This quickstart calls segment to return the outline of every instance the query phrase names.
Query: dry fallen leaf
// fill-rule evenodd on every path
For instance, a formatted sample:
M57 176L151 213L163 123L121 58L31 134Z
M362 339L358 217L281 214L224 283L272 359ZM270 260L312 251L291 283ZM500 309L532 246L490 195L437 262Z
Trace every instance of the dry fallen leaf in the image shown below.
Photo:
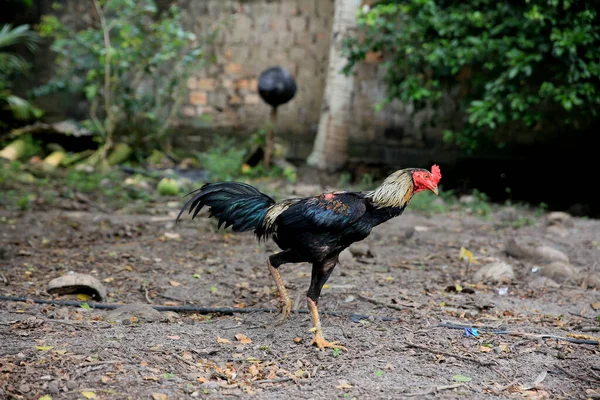
M149 381L160 381L160 379L158 377L154 376L143 376L143 379Z
M87 399L94 399L96 398L96 394L94 392L88 391L82 391L81 394Z
M182 357L184 359L188 360L192 360L192 355L188 352L183 352Z
M174 335L170 335L172 336L167 336L167 338L174 340L179 340L180 338L180 336Z
M105 278L103 281L106 283L110 283L114 281L115 278L113 277L108 277L110 278Z
M591 303L591 306L593 310L600 310L600 302L593 302L595 303Z
M485 352L483 353L491 352L493 348L485 346L480 346L479 349L480 352Z
M341 382L340 385L336 386L337 389L343 389L341 390L350 389L353 387L348 382L344 381L339 381Z
M161 393L152 393L152 396L153 400L167 400L168 398L169 397L165 394Z
M54 348L54 346L35 346L36 349L40 351L46 351L50 350Z
M170 285L176 287L180 286L181 284L182 283L173 280L169 280Z
M299 337L296 337L292 340L296 343L299 343L303 341L303 338Z
M45 396L41 396L38 400L52 400L52 397L49 395L43 395Z
M260 372L258 366L255 364L251 364L249 368L248 367L248 371L252 376L256 376L259 375Z
M252 343L252 340L242 333L237 333L235 336L235 337L240 343L244 344L248 344Z
M221 344L231 344L231 341L227 339L219 337L217 337L217 342Z
M503 343L500 343L498 346L501 352L510 352L510 350L509 346Z

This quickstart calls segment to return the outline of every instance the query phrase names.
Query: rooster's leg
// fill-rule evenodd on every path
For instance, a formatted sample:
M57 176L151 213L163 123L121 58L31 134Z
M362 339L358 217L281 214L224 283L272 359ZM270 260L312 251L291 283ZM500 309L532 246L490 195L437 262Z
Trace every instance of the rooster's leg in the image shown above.
M339 342L327 342L324 338L319 315L317 303L323 286L326 282L334 268L337 260L333 260L330 262L313 264L311 284L307 294L307 302L311 315L313 326L312 330L316 334L311 344L314 344L322 350L326 348L338 348L346 351L345 347L337 344Z
M289 295L279 272L278 268L274 267L269 258L268 263L268 267L273 279L274 280L279 292L281 305L280 308L280 313L282 313L282 316L279 321L281 324L289 316L291 309L292 305L292 301Z

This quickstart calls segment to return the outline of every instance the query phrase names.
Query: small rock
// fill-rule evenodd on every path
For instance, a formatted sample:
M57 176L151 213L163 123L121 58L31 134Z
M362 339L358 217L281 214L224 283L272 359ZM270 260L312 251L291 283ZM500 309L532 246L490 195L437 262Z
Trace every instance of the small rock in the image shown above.
M416 225L418 226L414 226L414 231L417 232L425 232L429 231L429 227L425 226L420 226Z
M338 260L342 265L345 264L350 264L354 262L354 261L353 257L349 249L345 249L345 250L341 252L338 258Z
M207 381L209 382L202 383L200 386L200 388L204 389L213 390L219 390L220 386L219 385L216 381Z
M153 322L162 321L164 316L158 311L154 309L148 304L136 303L132 304L127 304L109 312L106 318L107 321L120 321L124 323L133 317L137 318L141 322Z
M569 231L563 226L559 225L551 225L546 228L546 232L553 235L561 237L567 237L569 235Z
M549 246L540 246L535 249L535 251L538 257L547 261L562 261L568 264L569 259L566 254L556 249Z
M581 287L585 289L596 289L600 288L600 276L594 273L590 273L581 277Z
M471 195L464 195L459 198L459 202L463 204L470 204L475 202L476 201L476 197Z
M502 262L495 262L481 267L478 271L475 272L473 276L473 280L477 282L485 281L496 282L503 282L513 280L515 277L514 271L512 266L506 263Z
M375 256L374 255L370 248L368 244L362 243L358 242L360 243L355 243L350 246L349 249L350 253L355 257L365 257L372 258Z
M546 217L546 224L549 225L564 225L566 226L570 221L571 223L571 215L565 212L550 212Z
M53 382L49 382L48 387L48 391L53 394L58 394L59 392L59 387L57 382L55 381L51 381Z
M29 392L31 390L30 385L26 384L21 384L23 385L20 385L18 389L19 389L20 392L25 393Z
M529 282L528 286L534 289L551 288L557 288L561 286L555 281L554 280L544 276L541 276Z
M77 388L78 386L77 382L73 380L70 380L66 382L66 385L69 390L73 390Z
M107 294L106 290L99 280L92 276L87 274L74 273L70 273L49 281L47 292L50 294L87 294L96 300L101 301L106 298Z
M556 261L541 267L540 274L545 277L555 280L557 282L564 282L576 275L577 271L573 266L568 263L559 261Z
M528 258L533 260L550 262L557 261L569 262L568 256L564 253L550 246L539 246L535 248L518 242L513 237L507 240L505 247L505 251L507 254L517 258Z

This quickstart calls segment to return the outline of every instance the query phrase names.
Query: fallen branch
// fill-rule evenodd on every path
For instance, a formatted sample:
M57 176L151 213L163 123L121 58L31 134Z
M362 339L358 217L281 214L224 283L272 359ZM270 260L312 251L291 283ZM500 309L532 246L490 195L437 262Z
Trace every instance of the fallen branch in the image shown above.
M153 309L163 312L169 311L183 313L212 314L258 313L256 312L277 313L279 310L272 308L217 308L194 306L168 306L152 305ZM123 306L125 304L112 304L100 302L88 302L70 301L52 300L10 296L0 296L0 301L19 302L32 302L36 304L47 304L61 306L81 307L85 303L92 309L114 310ZM339 312L327 311L320 311L320 315L325 315L337 317L345 317L350 318L354 323L363 320L390 321L402 321L402 318L392 317L382 317L358 314L344 314ZM294 313L303 314L308 314L311 312L306 309L299 309Z
M426 391L413 393L406 393L402 395L406 397L423 396L431 394L436 394L436 393L441 391L455 389L466 385L466 383L458 383L456 384L448 385L433 387Z

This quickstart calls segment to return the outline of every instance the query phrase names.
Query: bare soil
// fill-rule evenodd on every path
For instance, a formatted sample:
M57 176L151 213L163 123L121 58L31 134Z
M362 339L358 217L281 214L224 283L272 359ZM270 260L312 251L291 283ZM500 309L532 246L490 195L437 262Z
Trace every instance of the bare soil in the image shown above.
M584 283L600 274L600 221L573 218L560 234L548 230L544 215L500 207L487 218L473 216L461 209L431 216L410 211L376 229L350 257L344 256L322 293L320 311L337 311L344 316L322 316L326 339L342 342L348 351L320 351L311 345L310 316L294 313L282 325L275 325L278 315L264 312L245 314L153 314L143 309L130 315L112 317L110 311L0 301L0 398L37 399L47 394L54 399L159 399L200 398L322 399L341 398L374 399L422 398L475 399L495 398L580 399L600 397L600 347L535 336L543 334L564 337L575 334L597 336L600 290ZM0 295L51 299L45 290L49 281L70 271L94 275L107 287L109 303L249 308L274 308L278 299L266 265L266 257L278 249L273 243L258 244L252 235L217 231L214 222L204 218L172 224L180 203L167 203L140 215L106 214L90 208L77 211L50 209L23 212L0 210ZM556 287L534 288L528 285L540 273L536 261L512 258L504 252L504 243L512 236L522 243L550 246L567 254L577 272ZM305 308L304 294L311 278L309 265L283 265L282 274L297 308ZM516 278L500 283L474 282L472 273L494 260L512 264ZM440 327L440 322L480 327L478 337L468 336L464 330ZM469 265L458 257L461 246L471 251L477 261ZM516 335L485 333L484 327L520 332ZM358 313L374 317L367 320L352 320L346 316ZM533 221L532 225L518 223L523 215ZM397 317L398 321L382 321L378 317ZM72 294L59 299L76 299Z

